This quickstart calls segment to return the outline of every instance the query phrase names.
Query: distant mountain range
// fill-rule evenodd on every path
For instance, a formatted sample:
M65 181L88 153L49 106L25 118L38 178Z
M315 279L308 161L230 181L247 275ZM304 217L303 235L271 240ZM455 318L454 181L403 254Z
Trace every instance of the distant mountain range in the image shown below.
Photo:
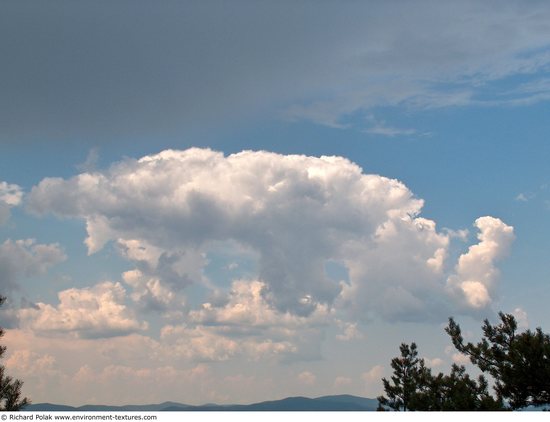
M173 402L165 402L160 404L142 405L110 406L106 405L87 405L76 407L46 403L40 403L28 405L24 410L29 411L147 411L372 411L376 410L378 403L377 399L372 399L349 395L336 395L332 396L325 396L317 398L295 397L289 397L281 400L267 401L245 405L225 405L207 404L199 406L189 405Z

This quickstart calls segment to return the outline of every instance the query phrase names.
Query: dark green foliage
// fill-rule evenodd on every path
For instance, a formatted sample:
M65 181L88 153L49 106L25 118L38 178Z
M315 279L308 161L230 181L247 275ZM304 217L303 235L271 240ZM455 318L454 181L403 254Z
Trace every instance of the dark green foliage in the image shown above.
M419 358L415 343L400 346L401 357L393 359L391 365L394 371L391 382L383 378L384 389L388 397L379 397L379 410L391 409L396 410L503 410L506 402L507 408L515 410L529 406L550 405L550 336L542 332L541 328L517 333L517 322L511 314L498 313L501 321L498 325L491 325L488 320L484 320L482 340L478 344L465 343L459 326L451 317L445 330L450 336L453 344L458 351L468 356L473 364L483 372L490 374L495 380L496 399L489 394L487 381L482 375L476 380L469 377L463 366L453 365L450 375L439 374L435 377L425 366L424 360Z
M495 390L499 399L506 401L512 409L517 409L532 405L536 406L550 404L550 336L538 328L534 332L529 330L517 334L517 323L512 315L499 313L501 323L493 326L486 319L483 328L483 339L476 344L469 343L465 344L458 324L451 317L446 331L451 337L453 344L457 350L469 356L470 360L482 370L494 377L496 383Z
M441 373L432 379L432 383L430 389L432 395L430 398L428 408L421 410L459 411L480 410L503 410L502 402L496 400L489 394L487 381L483 376L479 376L477 380L473 379L467 374L464 366L460 366L453 364L450 375L444 375Z
M431 376L430 370L426 367L423 359L418 358L417 346L414 342L410 346L406 344L401 344L400 348L401 356L392 359L391 366L394 370L394 374L391 378L391 382L384 378L382 380L387 397L382 396L378 397L379 404L381 410L385 407L395 410L416 410L421 407L426 398L427 390Z
M440 374L432 376L430 369L426 368L424 359L418 358L417 346L413 343L409 346L405 344L400 345L401 356L393 359L391 363L394 373L390 380L382 379L386 396L379 396L379 410L390 409L400 411L415 410L422 411L463 410L502 410L502 403L489 396L487 380L481 375L477 381L469 377L463 366L452 365L451 375Z
M5 374L5 367L0 364L0 411L16 411L20 410L25 406L31 402L26 398L21 398L21 394L22 382ZM6 350L6 346L0 346L0 358L3 357ZM0 306L5 302L6 298L0 295ZM0 327L0 337L4 336L4 330Z

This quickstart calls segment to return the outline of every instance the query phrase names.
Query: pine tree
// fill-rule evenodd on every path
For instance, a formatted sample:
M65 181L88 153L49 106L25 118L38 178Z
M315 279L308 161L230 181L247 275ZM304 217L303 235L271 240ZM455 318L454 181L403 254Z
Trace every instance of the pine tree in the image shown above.
M0 364L0 411L16 411L20 410L31 402L26 397L21 399L21 390L23 383L19 380L6 375L4 366ZM0 346L0 358L2 358L6 351L6 346ZM0 295L0 306L5 302L6 298ZM0 326L0 338L4 335L4 331Z
M430 387L431 396L428 402L428 407L420 410L461 411L503 410L502 402L493 398L489 393L488 388L488 382L483 376L479 376L477 380L473 379L467 374L464 366L459 366L453 363L450 375L439 374L431 380Z
M391 364L394 371L391 381L384 378L382 380L386 396L378 396L379 406L378 410L392 409L398 411L440 411L499 410L503 409L502 403L491 396L488 391L488 383L482 375L476 381L467 374L464 366L453 365L450 375L440 373L433 377L430 369L426 367L424 359L418 358L417 344L413 343L409 346L403 343L400 347L401 356L392 359Z
M501 323L493 326L486 319L483 328L483 337L480 343L475 344L469 343L465 344L461 332L460 326L450 317L446 331L451 337L453 344L457 350L469 356L471 362L479 367L481 371L489 373L494 378L496 383L495 390L499 398L507 402L512 409L518 409L532 405L537 406L550 404L550 336L538 328L533 332L529 330L517 334L517 324L514 317L509 314L499 313Z
M384 377L382 380L387 397L383 396L378 397L380 411L389 406L390 409L406 411L411 410L417 410L423 407L428 397L429 385L431 378L430 370L426 368L424 360L418 357L417 345L414 342L409 345L403 343L400 347L401 356L392 359L391 366L394 370L394 374L391 378L391 382Z

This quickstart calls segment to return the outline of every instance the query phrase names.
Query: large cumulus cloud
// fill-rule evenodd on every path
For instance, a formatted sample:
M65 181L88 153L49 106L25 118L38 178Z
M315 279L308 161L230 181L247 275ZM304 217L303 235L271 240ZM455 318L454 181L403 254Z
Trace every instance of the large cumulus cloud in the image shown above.
M247 151L227 156L211 150L194 148L184 151L168 150L136 160L128 159L115 164L106 171L82 173L70 179L48 178L32 189L28 197L28 205L32 212L85 219L89 254L101 250L108 241L117 242L127 258L139 264L139 273L127 274L128 284L138 290L133 297L168 306L172 298L167 290L179 292L191 283L202 282L201 270L206 262L188 257L204 257L213 244L232 242L256 252L258 257L258 278L263 284L262 297L279 312L307 317L321 307L346 307L359 317L378 316L388 319L424 318L459 307L464 311L489 306L496 279L493 275L476 281L486 287L487 299L472 299L472 278L465 279L473 255L486 264L485 273L494 271L495 250L508 249L513 229L495 218L479 219L480 244L472 247L456 266L447 262L450 234L437 230L435 222L420 216L423 203L402 182L377 175L364 174L359 166L342 157L314 157ZM348 272L347 280L337 280L327 274L326 264L336 262Z

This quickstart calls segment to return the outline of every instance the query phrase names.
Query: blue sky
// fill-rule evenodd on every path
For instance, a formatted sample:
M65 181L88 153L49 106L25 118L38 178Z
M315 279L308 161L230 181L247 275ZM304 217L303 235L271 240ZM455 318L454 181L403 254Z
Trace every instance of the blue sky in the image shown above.
M523 328L548 327L548 247L550 198L548 101L550 97L550 7L544 2L231 2L157 2L5 1L0 7L0 51L4 59L0 74L0 287L8 298L0 322L6 329L7 369L25 381L25 392L34 402L123 404L165 401L245 403L294 395L353 394L374 397L382 392L380 378L390 375L389 363L401 342L417 341L421 353L437 372L465 359L454 352L442 328L453 315L475 340L484 317L493 320L499 310L516 314Z

